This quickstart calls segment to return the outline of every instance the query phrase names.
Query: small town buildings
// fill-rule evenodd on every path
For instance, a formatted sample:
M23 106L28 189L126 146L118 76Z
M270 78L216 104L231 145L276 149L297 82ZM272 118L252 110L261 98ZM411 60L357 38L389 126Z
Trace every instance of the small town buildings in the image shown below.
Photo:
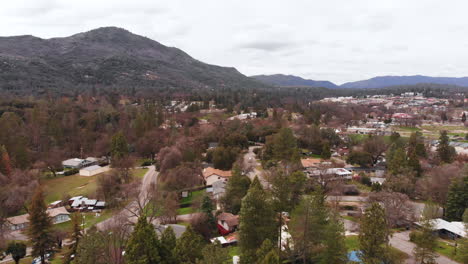
M53 224L57 224L71 220L70 219L70 214L63 206L57 208L47 209L47 211L46 211L51 219ZM8 218L7 219L7 223L12 231L21 230L25 229L28 226L29 222L29 214L25 214L23 215L16 216Z
M89 157L86 159L74 158L63 161L62 160L62 165L64 168L77 169L78 169L94 165L98 163L98 159L97 158Z
M231 171L226 171L220 170L210 167L203 169L203 176L205 180L206 184L206 185L210 186L216 181L222 180L223 181L227 182L227 181L232 175Z
M82 176L92 176L105 172L109 170L109 166L102 167L98 165L93 165L91 166L82 168L81 170L80 168L79 175Z
M237 228L239 224L239 217L240 216L231 214L232 213L223 212L217 216L217 222L218 230L221 235L225 235L235 231Z
M468 237L468 235L465 230L465 226L463 222L452 222L446 221L440 218L438 218L430 220L432 225L433 225L434 231L435 229L440 237L453 239L458 238ZM419 227L422 225L422 222L415 222L415 225Z

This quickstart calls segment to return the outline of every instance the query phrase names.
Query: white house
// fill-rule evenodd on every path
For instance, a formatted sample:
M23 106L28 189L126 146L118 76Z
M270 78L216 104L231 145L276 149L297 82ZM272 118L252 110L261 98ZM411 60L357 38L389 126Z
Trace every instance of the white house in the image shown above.
M447 236L451 238L466 237L467 237L467 232L466 234L464 223L462 222L449 222L444 220L440 218L438 218L430 220L433 227L441 236ZM415 223L417 226L421 226L422 224L421 222L417 222Z
M109 166L102 167L98 165L94 165L92 166L81 168L79 172L80 176L92 176L105 172L109 170Z
M97 159L93 158L89 158L92 160L76 158L72 158L64 161L62 161L62 165L64 168L68 168L77 169L93 165L97 163Z

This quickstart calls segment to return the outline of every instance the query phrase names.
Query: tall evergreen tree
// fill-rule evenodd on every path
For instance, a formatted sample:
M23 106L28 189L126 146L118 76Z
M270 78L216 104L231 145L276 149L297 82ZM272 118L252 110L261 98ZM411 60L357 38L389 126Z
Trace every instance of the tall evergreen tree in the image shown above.
M220 264L225 263L230 260L229 252L227 248L223 248L219 242L220 241L216 241L216 243L211 243L205 246L202 250L203 260L196 263L199 264Z
M45 256L47 251L51 250L54 245L54 240L52 236L52 221L47 212L47 207L44 201L44 195L41 187L38 187L35 192L32 198L31 205L29 211L29 218L28 216L29 224L27 231L27 233L30 239L32 247L32 256L37 256L41 258L41 263L45 264Z
M291 129L289 128L282 128L275 136L273 149L274 157L279 160L288 161L293 161L292 159L297 156L297 141Z
M417 156L415 151L410 153L409 152L408 163L408 167L412 169L416 174L417 177L420 177L422 172L422 170L418 156Z
M437 147L437 152L439 157L442 162L447 163L451 163L455 157L456 156L456 152L454 148L453 147L449 145L449 139L447 133L448 132L444 130L440 132L439 144Z
M323 248L322 245L326 236L326 228L328 224L328 210L325 204L325 198L323 191L319 190L312 195L303 198L299 205L295 209L292 213L291 220L289 224L292 236L295 242L294 248L298 257L304 262L318 262L320 259L320 253Z
M216 230L216 219L214 215L213 216L213 212L215 209L213 203L213 202L209 196L207 195L206 194L203 198L200 210L205 214L206 218L206 224L210 230Z
M8 176L10 175L12 171L12 167L10 158L5 146L3 145L1 146L0 147L0 173L1 173Z
M77 213L75 213L71 215L72 228L71 233L71 237L72 243L65 257L64 262L66 263L70 263L72 259L71 255L76 255L77 247L78 249L79 242L82 236L81 229L81 215Z
M174 232L171 226L168 226L164 231L161 236L160 242L161 246L160 250L161 262L163 264L176 264L176 258L173 253L173 251L176 246L176 237Z
M327 140L323 145L322 149L321 156L323 159L330 159L331 156L330 145Z
M462 220L463 214L468 207L468 174L468 170L464 173L467 173L463 178L459 179L455 179L449 187L449 191L447 195L446 209L445 214L446 212L446 218L450 221L458 221Z
M435 237L434 231L435 231L430 217L424 215L424 219L420 222L422 222L421 228L416 237L414 243L415 241L416 246L413 251L415 259L418 263L425 264L436 264L435 260L436 256L435 250L437 246L436 235Z
M392 174L396 175L397 174L401 174L407 166L407 156L404 148L400 144L394 143L390 146L390 147L387 153L387 165L388 171Z
M127 140L126 139L122 132L118 132L112 137L111 142L111 150L110 152L113 159L120 159L126 156L129 152Z
M320 264L346 264L348 261L347 251L345 239L345 232L343 224L341 218L337 212L330 212L330 220L326 226L324 243L325 249L321 257Z
M250 185L250 179L246 176L241 174L239 167L236 164L233 168L232 176L230 178L226 186L226 190L225 195L221 198L221 202L224 210L233 214L237 215L240 211L242 198L246 195Z
M280 263L277 251L277 249L269 239L266 239L262 244L260 248L256 251L257 264L275 264Z
M389 239L390 231L386 220L384 208L383 208L377 203L372 203L370 207L366 209L364 214L361 219L361 228L359 236L360 253L359 254L362 261L367 264L379 264L384 263L389 255Z
M186 264L196 263L197 260L201 260L203 257L202 252L203 246L204 248L205 243L202 237L194 231L192 227L188 226L186 230L182 235L177 241L174 250L174 255L177 259L177 263L181 263Z
M260 247L264 240L269 239L272 241L276 241L277 231L277 227L275 219L275 213L271 205L268 201L267 193L263 189L257 177L255 178L251 185L247 194L242 201L242 205L240 213L239 242L242 263L253 263L256 259L255 252Z
M158 263L161 261L160 250L160 243L154 229L153 225L147 221L146 216L142 215L139 219L129 240L126 249L126 253L125 255L126 263L133 264L149 264Z

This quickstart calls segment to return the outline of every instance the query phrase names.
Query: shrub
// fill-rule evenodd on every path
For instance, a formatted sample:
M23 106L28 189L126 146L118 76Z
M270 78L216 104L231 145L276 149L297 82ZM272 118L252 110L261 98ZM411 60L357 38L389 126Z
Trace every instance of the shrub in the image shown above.
M411 231L409 235L409 239L411 242L415 242L416 241L419 234L419 232L417 231Z
M152 163L152 160L149 159L145 159L141 164L141 166L148 166L152 165L153 161Z
M64 172L64 176L68 176L79 173L79 169L75 168L73 169L71 169Z
M370 187L372 184L370 177L369 177L365 175L360 178L360 182L365 185Z

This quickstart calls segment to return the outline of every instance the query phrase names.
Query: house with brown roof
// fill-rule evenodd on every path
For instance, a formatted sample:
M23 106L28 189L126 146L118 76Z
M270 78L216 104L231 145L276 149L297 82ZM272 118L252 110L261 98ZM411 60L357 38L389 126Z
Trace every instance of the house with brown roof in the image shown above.
M70 220L70 214L62 205L62 207L47 209L47 211L46 211L51 219L53 224L56 224L68 221ZM28 226L29 222L29 214L25 214L21 215L8 218L7 219L7 223L12 231L25 229Z
M211 185L215 182L220 180L223 181L227 182L227 181L232 175L231 171L225 171L217 169L210 167L203 169L203 176L207 185Z
M225 235L229 233L234 232L237 228L239 224L239 217L240 216L231 214L232 213L223 212L217 216L217 223L218 229L221 235Z

